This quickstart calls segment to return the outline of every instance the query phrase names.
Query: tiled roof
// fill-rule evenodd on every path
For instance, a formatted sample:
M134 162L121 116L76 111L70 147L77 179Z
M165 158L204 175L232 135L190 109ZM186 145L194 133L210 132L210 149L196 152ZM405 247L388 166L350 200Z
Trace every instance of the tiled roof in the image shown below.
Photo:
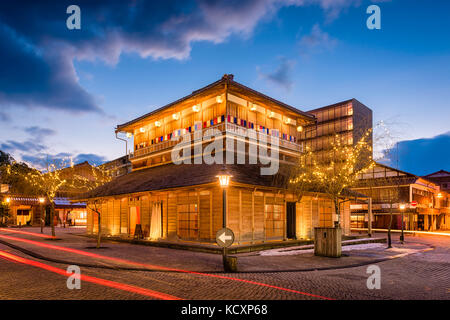
M119 177L112 181L86 194L80 196L78 199L84 199L127 194L183 187L208 184L218 182L217 176L223 168L223 165L216 164L212 165L200 164L182 164L180 165L169 164L158 166L135 171ZM232 181L236 183L270 187L282 187L286 180L285 176L280 174L273 176L261 176L260 171L261 165L249 165L226 165L226 170L228 174L232 175Z

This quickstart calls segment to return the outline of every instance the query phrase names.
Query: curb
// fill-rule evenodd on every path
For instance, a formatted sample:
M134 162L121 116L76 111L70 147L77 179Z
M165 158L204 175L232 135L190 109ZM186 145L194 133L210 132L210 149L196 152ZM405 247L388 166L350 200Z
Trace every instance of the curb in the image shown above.
M219 247L213 245L209 246L187 243L172 243L132 239L119 237L110 237L102 236L102 241L113 241L133 244L158 247L173 249L215 254L222 254L223 250ZM264 243L253 245L243 245L239 247L228 247L228 253L231 254L248 253L258 251L305 245L314 245L314 240L296 240L294 241L282 241L274 243ZM352 241L348 244L382 243L386 242L386 238L377 238L360 240L354 236L350 236L343 240L342 245L348 245L343 241ZM84 234L78 234L80 236L97 239L96 235Z

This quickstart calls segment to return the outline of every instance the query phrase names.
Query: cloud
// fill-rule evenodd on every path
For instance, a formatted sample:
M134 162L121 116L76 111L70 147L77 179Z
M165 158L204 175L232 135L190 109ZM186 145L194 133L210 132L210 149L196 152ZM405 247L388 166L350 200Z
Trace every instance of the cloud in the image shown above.
M287 59L284 57L280 58L280 63L274 71L269 73L265 73L258 71L260 77L267 80L271 83L282 87L287 90L291 90L293 85L292 74L293 69L295 65L295 61Z
M87 161L92 165L99 165L107 161L107 159L103 156L98 155L94 154L79 154L74 157L73 156L73 161L75 164L80 163Z
M23 142L20 142L12 140L9 140L4 143L0 144L0 149L9 153L12 153L20 151L23 152L39 152L46 149L45 145L40 144L33 140L27 140Z
M10 116L6 113L2 111L0 111L0 122L5 122L10 121Z
M46 168L47 164L56 163L62 166L68 166L71 162L74 164L78 164L87 161L92 165L97 166L107 161L107 159L101 155L91 154L78 154L64 153L52 154L39 153L31 155L31 154L21 156L21 160L38 169L42 170Z
M424 175L443 169L449 171L450 169L450 130L449 132L430 138L425 138L413 140L401 141L398 144L398 161L400 169L418 175ZM391 166L396 167L397 163L397 144L394 147L386 152L386 158L381 162Z
M3 74L0 78L0 105L5 108L10 108L18 105L28 107L42 107L53 109L65 110L77 113L82 112L95 112L102 113L101 109L97 106L94 98L79 86L72 61L68 56L48 52L44 53L39 47L23 39L14 31L0 22L0 64Z
M25 132L31 135L34 140L40 141L44 139L49 136L52 136L56 134L56 131L52 129L39 127L40 126L32 126L24 129Z
M258 23L275 15L280 8L288 6L318 5L329 14L338 12L356 2L351 0L220 0L125 1L120 0L98 1L79 0L76 4L81 8L81 30L67 30L66 25L66 9L74 1L62 0L56 2L28 0L0 1L0 68L2 72L0 79L0 106L5 107L21 106L30 108L39 107L76 113L85 112L103 113L97 100L79 84L77 75L73 64L73 60L100 60L108 64L116 64L123 52L136 52L144 58L163 59L185 59L189 57L193 43L201 41L219 43L224 41L233 34L249 37Z
M302 37L299 42L300 49L303 54L307 54L313 52L319 52L333 49L337 44L337 39L332 38L329 34L323 31L317 23L312 28L311 33Z

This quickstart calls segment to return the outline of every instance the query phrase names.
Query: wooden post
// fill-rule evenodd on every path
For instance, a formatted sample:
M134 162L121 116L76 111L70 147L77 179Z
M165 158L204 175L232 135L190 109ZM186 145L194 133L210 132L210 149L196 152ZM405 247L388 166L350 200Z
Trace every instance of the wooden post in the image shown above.
M242 192L240 188L239 190L239 232L238 241L239 245L241 241L242 225Z
M197 197L197 217L198 225L197 240L201 239L200 238L201 224L201 220L200 203L200 194L198 189L195 189L195 190Z
M213 190L210 190L210 222L210 238L211 240L214 239L213 234L213 200L212 198L213 194Z
M373 218L372 211L372 199L373 198L369 197L368 202L368 234L370 238L372 235L372 216Z
M264 232L263 238L265 242L266 239L266 214L265 210L266 202L266 195L264 191L263 194L263 234Z
M287 204L286 198L286 194L284 191L283 212L284 210L283 227L283 240L286 241L287 239L287 232L286 228L287 222L286 224L287 216L287 212L286 208Z
M252 243L254 243L255 237L255 216L254 195L256 189L255 188L252 192Z

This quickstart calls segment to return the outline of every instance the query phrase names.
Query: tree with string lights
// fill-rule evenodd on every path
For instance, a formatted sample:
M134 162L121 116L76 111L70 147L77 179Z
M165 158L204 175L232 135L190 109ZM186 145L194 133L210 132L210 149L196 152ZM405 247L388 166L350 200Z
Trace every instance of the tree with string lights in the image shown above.
M73 181L72 186L87 193L111 181L112 177L110 171L106 170L101 167L91 167L91 173L89 177L78 175L73 175ZM100 248L101 238L101 216L102 218L101 210L102 206L105 201L104 199L92 199L86 202L86 207L97 214L98 229L97 236L97 244L96 248Z
M50 221L52 236L55 237L55 227L54 223L55 207L54 200L59 190L68 183L62 174L62 169L66 167L65 162L56 160L52 162L46 161L45 170L41 171L36 169L31 169L24 171L21 167L14 163L6 166L6 173L9 177L13 177L23 182L31 188L38 190L39 193L49 200L50 208Z
M300 157L297 165L294 169L289 180L291 187L300 197L305 192L311 191L318 192L328 195L333 202L337 219L335 226L340 228L341 218L340 205L345 201L344 190L354 185L357 180L359 175L375 165L372 156L371 136L372 130L368 130L362 134L360 139L357 143L351 144L346 144L342 138L337 134L331 142L331 148L322 160L317 159L317 154L309 148Z

